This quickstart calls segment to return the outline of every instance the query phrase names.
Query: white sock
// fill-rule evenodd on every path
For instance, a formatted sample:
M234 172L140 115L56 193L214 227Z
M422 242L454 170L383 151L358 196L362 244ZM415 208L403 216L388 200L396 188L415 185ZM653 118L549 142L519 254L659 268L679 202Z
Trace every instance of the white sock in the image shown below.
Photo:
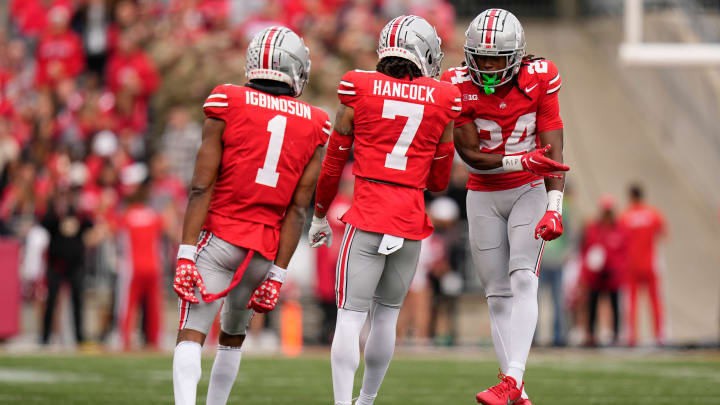
M175 403L177 405L195 405L197 385L201 376L201 346L198 342L182 341L175 348L173 360L173 384Z
M219 345L212 369L207 397L206 405L226 405L231 390L237 376L242 355L241 347L234 347Z
M506 373L508 367L511 337L511 331L512 297L496 296L491 296L487 298L491 324L491 333L493 344L500 366L501 372Z
M350 405L352 400L354 376L360 360L359 335L367 316L367 312L362 312L340 309L338 311L335 332L331 348L331 362L334 400L336 405Z
M523 376L538 318L538 300L537 296L538 284L538 277L530 270L517 270L512 273L510 278L513 295L513 306L511 320L511 330L512 336L507 374L516 380L518 388L522 385Z
M371 316L371 323L370 332L365 347L364 355L365 361L365 366L362 386L359 398L355 405L372 405L378 392L392 358L395 346L397 321L400 310L399 308L393 308L379 304L375 304Z

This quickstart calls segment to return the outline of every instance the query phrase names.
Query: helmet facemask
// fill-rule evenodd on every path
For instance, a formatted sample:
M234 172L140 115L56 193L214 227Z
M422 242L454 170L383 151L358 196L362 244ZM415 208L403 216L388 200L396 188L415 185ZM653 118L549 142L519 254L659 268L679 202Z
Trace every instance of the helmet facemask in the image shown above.
M469 71L473 83L483 88L486 94L494 94L495 88L503 85L509 82L519 71L522 60L524 56L524 48L516 49L509 51L483 50L473 49L465 45L464 50L465 61ZM504 56L506 61L505 67L497 70L483 70L477 65L476 56L489 56L493 57Z

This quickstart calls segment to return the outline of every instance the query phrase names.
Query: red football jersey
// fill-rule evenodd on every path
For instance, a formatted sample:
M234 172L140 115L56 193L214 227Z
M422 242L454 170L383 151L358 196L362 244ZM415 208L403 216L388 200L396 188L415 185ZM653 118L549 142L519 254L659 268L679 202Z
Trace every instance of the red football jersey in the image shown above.
M148 206L135 204L128 207L119 219L118 224L125 251L123 256L132 266L132 274L143 273L159 273L161 266L160 262L162 249L161 242L164 222L160 214Z
M227 124L223 134L223 152L221 165L207 217L205 227L219 237L235 245L254 250L271 260L275 258L278 248L280 223L291 200L298 182L317 147L325 144L331 131L331 124L326 113L318 108L289 96L275 96L246 87L227 84L215 87L203 107L206 117L224 120Z
M664 221L662 215L654 208L645 204L632 204L621 217L620 221L627 231L628 238L627 245L627 265L628 271L631 276L646 275L655 271L656 267L655 261L656 257L656 252L655 247L658 239L664 232Z
M343 217L343 221L370 232L386 233L401 237L418 240L428 236L433 228L425 212L423 193L439 141L446 125L457 117L461 109L460 93L456 87L431 78L423 77L412 80L397 79L377 72L356 70L345 73L339 86L338 93L341 102L354 109L354 162L353 173L356 177L352 207ZM397 185L382 184L378 182L392 183Z
M478 129L481 151L506 155L519 155L535 149L541 145L537 133L564 128L559 112L558 95L562 82L558 69L551 60L541 60L524 61L518 73L517 83L507 95L502 98L495 94L486 95L484 90L473 83L466 67L451 68L442 75L441 80L450 82L456 85L462 94L462 113L455 123L456 128L473 121ZM477 170L469 167L470 174L467 186L469 190L490 191L511 189L542 178L525 171L504 173L502 168L487 170Z

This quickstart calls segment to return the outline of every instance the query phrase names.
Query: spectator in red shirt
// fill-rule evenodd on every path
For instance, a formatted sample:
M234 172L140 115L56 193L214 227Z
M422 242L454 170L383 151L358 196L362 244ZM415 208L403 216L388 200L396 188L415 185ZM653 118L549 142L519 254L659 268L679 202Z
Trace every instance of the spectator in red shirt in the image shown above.
M118 284L119 292L119 320L122 339L125 350L131 349L132 345L131 339L134 328L135 313L140 305L144 305L145 312L143 328L149 348L158 349L163 314L162 303L163 299L162 254L162 246L161 239L164 233L171 234L172 222L148 205L149 189L149 181L143 181L128 199L128 206L118 221L119 245L123 251L122 257L124 258L119 274L121 280Z
M131 106L125 109L130 111L135 119L131 120L141 122L142 128L131 128L140 131L144 130L147 125L147 112L151 95L155 92L159 85L160 79L154 63L148 55L140 48L135 30L129 29L120 35L117 50L109 60L107 68L107 84L118 100L129 100Z
M36 84L40 87L53 87L64 78L76 78L83 70L85 66L85 57L81 38L75 33L69 29L69 9L63 6L55 6L48 13L49 26L38 42L36 58L37 63Z
M616 216L614 208L614 199L609 196L603 196L600 202L601 211L598 219L590 222L586 225L583 233L581 247L582 266L580 279L582 283L586 285L589 291L588 312L588 336L586 346L596 346L595 330L599 297L605 293L609 296L613 314L613 345L618 341L620 321L619 302L619 293L622 283L625 255L626 236Z
M11 0L9 11L12 20L22 35L29 37L34 38L41 34L47 27L48 11L52 8L59 6L65 7L69 10L71 6L71 0Z
M665 233L665 226L663 216L658 210L644 202L644 192L640 184L633 184L629 189L630 205L621 217L621 222L628 234L627 253L627 286L629 295L628 322L628 344L633 347L637 342L637 293L639 288L643 287L647 289L651 303L654 319L654 333L657 344L663 344L663 307L660 292L660 281L657 269L657 247L658 243Z

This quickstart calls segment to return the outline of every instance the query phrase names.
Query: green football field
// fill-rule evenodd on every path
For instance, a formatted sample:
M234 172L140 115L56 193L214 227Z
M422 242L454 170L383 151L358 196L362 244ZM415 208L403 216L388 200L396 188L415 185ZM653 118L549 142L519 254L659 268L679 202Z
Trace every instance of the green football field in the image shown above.
M669 352L638 354L631 352L546 352L534 355L526 375L527 388L535 405L620 404L625 405L648 404L656 405L665 404L699 405L720 404L720 354L716 352L681 354ZM173 404L170 354L50 355L16 355L0 355L0 404ZM495 383L496 365L489 353L453 353L426 355L400 352L394 360L375 403L379 405L420 404L473 404L475 392ZM229 403L243 405L272 404L332 404L332 393L328 353L321 352L294 359L251 356L244 357ZM203 359L203 375L198 391L198 404L204 404L212 358L208 356ZM359 389L360 372L356 380L356 394Z

